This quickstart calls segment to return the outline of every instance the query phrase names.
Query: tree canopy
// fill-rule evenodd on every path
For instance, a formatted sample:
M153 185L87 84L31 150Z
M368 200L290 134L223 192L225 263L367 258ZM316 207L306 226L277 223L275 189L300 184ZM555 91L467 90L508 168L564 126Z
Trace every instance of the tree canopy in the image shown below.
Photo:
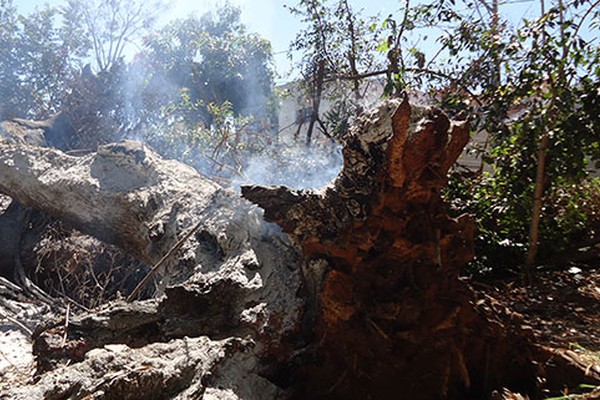
M78 80L85 65L89 64L96 75L113 75L113 80L121 80L131 94L139 97L129 105L133 115L158 113L171 102L179 99L181 90L187 91L191 102L199 105L200 119L210 125L209 104L231 103L234 113L274 121L276 104L273 94L273 80L272 57L270 43L256 34L248 32L240 18L240 9L227 4L213 13L208 13L200 17L191 16L184 20L173 21L163 28L154 29L155 16L162 6L141 1L98 0L94 1L70 0L60 8L47 6L26 16L19 14L12 0L1 0L0 5L0 37L3 55L0 59L0 76L2 80L0 91L2 117L47 117L61 109L62 103ZM124 60L127 50L130 54L134 48L126 48L137 41L138 53L130 62Z
M191 16L184 20L173 21L160 30L144 39L145 50L141 56L142 61L152 69L152 81L153 89L159 89L160 82L167 82L180 88L185 88L192 103L199 103L204 112L204 122L210 124L210 114L207 107L210 103L221 104L226 101L230 102L235 113L247 116L251 115L258 119L275 120L276 103L273 92L272 52L270 42L253 33L249 33L240 18L240 9L232 7L219 8L216 13L208 13L200 17Z
M67 92L69 84L77 74L83 57L87 54L87 42L77 29L76 24L72 24L66 19L62 25L59 21L61 14L58 9L46 6L26 17L18 13L11 0L1 0L0 5L0 118L23 117L45 118L59 110Z
M241 21L241 9L229 4L203 15L172 21L162 27L155 26L157 13L164 8L161 2L106 0L70 0L62 7L45 6L28 15L21 15L11 0L0 0L0 118L5 119L17 117L44 119L61 114L70 128L69 138L60 142L67 148L79 147L92 148L99 144L127 137L144 139L164 154L184 159L197 166L202 166L203 152L216 147L235 150L243 143L238 127L272 130L276 127L278 102L274 92L274 75L270 42L247 29ZM207 154L215 159L219 152ZM221 166L224 160L214 159Z

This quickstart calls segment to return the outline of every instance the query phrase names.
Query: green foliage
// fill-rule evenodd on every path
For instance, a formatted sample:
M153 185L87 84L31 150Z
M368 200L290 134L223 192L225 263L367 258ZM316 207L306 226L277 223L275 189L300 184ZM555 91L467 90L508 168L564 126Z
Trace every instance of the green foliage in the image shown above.
M474 216L478 227L476 260L472 267L478 272L485 273L492 271L500 274L507 271L517 271L522 264L527 247L529 222L527 218L533 202L532 184L512 181L502 178L498 179L487 171L480 176L472 171L454 171L449 180L449 186L445 195L457 215L466 212ZM547 192L541 227L542 240L538 258L543 262L562 252L571 251L580 243L586 242L600 233L600 180L596 178L587 178L576 183L562 182L554 185ZM520 187L524 192L514 194Z
M161 135L148 136L145 140L165 156L179 160L192 166L218 180L223 178L225 183L233 179L241 180L245 178L243 171L249 161L254 155L259 154L266 148L271 132L252 129L253 118L241 116L235 113L232 103L226 100L223 104L211 103L204 106L202 102L193 102L187 89L182 89L180 93L180 99L167 107L163 110L164 124L155 126ZM198 112L199 109L206 109L210 116L212 123L210 128L201 124L191 125L183 115Z
M11 0L1 0L0 5L0 119L28 116L38 118L45 118L60 109L62 102L69 90L69 84L78 72L81 58L87 53L86 42L74 39L67 29L68 25L59 24L61 15L57 9L48 7L39 10L26 17L18 14Z
M201 170L228 177L241 174L245 154L262 143L257 137L258 131L270 133L277 120L278 102L274 90L271 47L269 42L255 34L249 33L241 22L239 8L228 5L200 17L191 16L183 20L173 21L160 30L146 37L144 41L145 51L137 57L133 65L138 74L147 78L136 83L135 88L140 92L134 97L143 103L133 108L139 111L137 118L146 125L139 134L163 154L185 161Z
M2 119L13 117L46 118L62 110L70 128L65 137L52 143L64 149L81 148L94 149L97 145L125 137L147 140L164 154L179 155L191 163L200 164L192 155L212 157L216 162L234 165L233 156L241 147L250 148L251 132L260 129L268 130L276 123L278 102L274 92L271 47L269 42L255 34L249 33L241 22L239 8L227 5L212 13L173 22L157 31L151 31L151 25L159 7L141 1L97 0L92 1L70 0L60 8L46 7L27 16L19 15L10 0L0 0L0 115ZM142 52L127 64L123 58L126 44L138 38L145 33Z
M508 259L520 265L533 240L537 244L537 236L532 236L532 215L536 213L534 198L535 189L538 185L544 201L540 210L540 260L567 249L586 234L595 234L587 222L591 208L582 206L597 190L597 184L586 183L590 161L598 160L598 144L600 140L600 126L598 122L598 92L600 88L600 75L597 67L599 46L590 39L599 28L589 23L591 17L599 15L597 5L576 2L564 7L560 1L536 20L524 22L512 34L492 9L489 18L471 19L469 15L461 15L454 4L441 2L421 7L416 11L428 24L451 23L453 28L440 41L451 61L433 71L435 63L426 70L413 71L418 75L436 76L447 89L438 94L440 105L451 113L466 109L473 117L473 131L487 131L490 137L489 147L484 150L483 159L489 172L474 176L468 183L454 183L449 191L462 208L477 215L480 231L479 258L492 265L506 267ZM542 156L546 161L543 170L539 164Z
M229 102L237 115L252 116L258 121L265 121L275 122L278 104L273 89L272 53L270 43L256 34L248 33L245 27L240 21L240 9L230 6L218 9L216 15L207 14L199 18L192 16L184 20L174 21L159 31L145 38L146 51L139 59L142 68L147 69L150 76L147 92L147 108L154 109L177 101L180 88L184 88L191 101L198 105L193 112L187 112L184 117L193 125L201 123L208 127L212 124L212 113L207 109L209 103L220 104Z
M325 112L324 117L325 126L327 126L329 135L334 138L341 139L348 131L350 127L351 118L354 114L354 110L352 108L352 101L345 98L342 98L333 103L329 110Z
M17 44L18 40L17 34L18 22L16 10L11 0L0 0L0 117L4 118L14 115L21 105L23 98L19 96L18 73L20 65L20 61L17 54L18 48Z
M0 0L0 119L14 117L47 118L65 107L68 98L73 99L73 91L78 83L83 65L89 64L89 54L94 54L95 67L101 74L122 63L123 52L126 44L136 39L137 35L150 27L154 13L161 9L154 4L138 1L97 0L93 1L70 0L61 8L46 6L26 16L18 13L11 0Z

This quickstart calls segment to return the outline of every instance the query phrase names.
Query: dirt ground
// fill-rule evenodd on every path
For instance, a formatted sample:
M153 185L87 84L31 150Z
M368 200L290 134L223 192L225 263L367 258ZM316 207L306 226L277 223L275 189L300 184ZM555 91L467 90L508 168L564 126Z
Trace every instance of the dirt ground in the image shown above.
M571 348L575 349L584 348L590 351L600 351L600 262L597 268L584 270L578 267L572 267L567 271L550 271L540 272L535 275L531 285L518 278L484 284L473 282L474 289L481 295L487 294L524 317L525 325L532 328L539 343L552 347Z
M14 386L28 382L33 376L35 371L34 358L31 345L31 334L37 323L41 322L50 314L48 306L33 303L19 299L11 298L11 295L5 296L6 288L5 281L0 280L0 392Z
M530 285L524 278L516 276L511 279L496 280L483 283L474 279L468 281L475 291L479 302L493 303L495 307L505 307L523 316L523 325L525 329L531 329L538 343L549 348L566 351L588 368L600 372L600 259L595 266L568 267L561 271L541 271L535 274ZM582 387L570 393L566 389L563 397L553 397L553 399L600 399L600 389L593 390L589 387ZM581 396L574 395L575 391L579 393L591 392Z

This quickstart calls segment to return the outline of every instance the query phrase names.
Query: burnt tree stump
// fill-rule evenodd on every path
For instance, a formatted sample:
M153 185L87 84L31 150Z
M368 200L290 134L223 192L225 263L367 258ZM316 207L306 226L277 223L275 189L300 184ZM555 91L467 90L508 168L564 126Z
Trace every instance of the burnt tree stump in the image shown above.
M408 99L390 101L362 117L344 140L344 166L337 179L329 186L319 191L297 191L282 187L245 186L242 195L263 208L266 220L278 223L303 249L305 258L304 276L316 306L315 340L317 363L301 373L305 380L299 398L379 399L400 398L436 399L441 398L488 398L492 390L507 387L520 393L533 393L537 372L527 335L519 330L519 318L491 314L474 305L472 293L459 279L459 271L473 258L474 224L467 214L455 219L448 217L440 192L445 185L447 173L470 138L467 121L451 121L441 111L420 109L412 112Z

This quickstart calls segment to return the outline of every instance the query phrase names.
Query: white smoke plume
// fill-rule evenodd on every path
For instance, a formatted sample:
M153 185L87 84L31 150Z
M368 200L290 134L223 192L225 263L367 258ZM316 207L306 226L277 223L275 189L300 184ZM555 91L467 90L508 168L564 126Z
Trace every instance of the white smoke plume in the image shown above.
M266 154L252 157L243 172L244 177L233 180L233 186L238 187L244 184L277 185L283 185L297 189L318 189L330 183L339 173L343 164L340 146L332 143L323 146L307 148L303 145L293 144L279 145Z

